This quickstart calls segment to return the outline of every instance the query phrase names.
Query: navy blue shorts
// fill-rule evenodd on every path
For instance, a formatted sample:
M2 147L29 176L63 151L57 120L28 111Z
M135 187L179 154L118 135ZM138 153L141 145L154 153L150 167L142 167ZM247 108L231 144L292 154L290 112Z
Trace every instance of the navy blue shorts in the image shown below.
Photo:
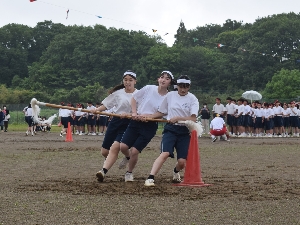
M190 136L188 128L184 126L180 126L171 124L166 124L164 128L162 140L161 145L161 152L167 152L169 153L171 158L174 158L174 148L176 149L177 155L177 159L186 159L187 157L189 146L190 140Z
M33 125L33 120L31 116L27 116L27 123L29 127L32 127Z
M155 135L157 130L158 126L157 122L143 122L139 121L131 120L122 138L121 142L127 145L129 148L133 147L137 149L140 152L144 149Z
M275 116L273 120L274 120L274 126L277 127L282 127L283 125L283 120L282 116Z
M234 122L233 124L233 120L234 120L232 115L228 114L227 117L227 123L229 126L233 126Z
M104 116L100 116L98 119L96 124L99 126L106 126L107 122L107 118L109 117Z
M106 131L106 132L102 145L102 147L108 150L109 150L111 146L115 141L120 142L121 142L122 137L127 127L130 122L130 119L122 119L117 117L113 117L113 118L110 122Z
M233 118L233 126L237 126L237 125L238 117L237 119L234 115Z
M289 127L290 125L290 117L283 117L283 126L285 127Z
M266 118L265 123L265 128L266 130L270 130L271 128L271 120L269 119L268 121Z
M243 126L244 122L243 121L244 117L242 115L236 118L236 126Z
M256 117L255 120L254 127L257 128L263 128L264 126L263 127L262 117Z
M68 126L69 118L67 117L61 117L61 124L62 124L64 128L68 128Z
M243 118L243 125L242 126L246 127L250 127L250 120L249 122L250 116L248 115L244 115L242 116Z
M96 124L96 116L94 115L89 115L88 118L88 123L87 124L91 126L95 126Z
M273 129L274 127L274 119L272 118L270 118L270 129Z
M72 116L67 117L69 118L70 125L74 125L74 120Z

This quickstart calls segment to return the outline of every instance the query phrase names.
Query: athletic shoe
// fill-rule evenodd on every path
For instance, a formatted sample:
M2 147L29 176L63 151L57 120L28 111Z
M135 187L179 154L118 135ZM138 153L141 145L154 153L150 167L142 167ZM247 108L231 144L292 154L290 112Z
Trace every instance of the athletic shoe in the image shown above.
M213 137L215 138L212 138L212 142L215 142L217 139L217 137Z
M83 133L79 133L79 135L86 135Z
M31 135L34 136L34 133L32 131Z
M228 142L230 142L230 139L225 140Z
M173 172L173 176L172 183L181 183L181 180L179 172L177 173Z
M103 136L104 134L101 132L98 133L99 136Z
M63 137L63 135L61 131L60 133L60 137Z
M297 132L296 137L299 137L299 133L298 134Z
M151 187L151 186L155 186L154 181L153 179L147 179L145 182L144 186Z
M75 135L79 135L79 132L77 131L76 130Z
M132 173L126 172L125 177L125 182L133 182L134 180L133 174Z
M93 136L94 136L97 134L95 133L90 134Z
M96 173L96 176L99 182L103 182L105 175L104 171L103 170L103 169L99 171Z
M29 132L27 130L26 132L26 136L28 136Z
M129 161L125 156L119 164L119 169L125 169Z

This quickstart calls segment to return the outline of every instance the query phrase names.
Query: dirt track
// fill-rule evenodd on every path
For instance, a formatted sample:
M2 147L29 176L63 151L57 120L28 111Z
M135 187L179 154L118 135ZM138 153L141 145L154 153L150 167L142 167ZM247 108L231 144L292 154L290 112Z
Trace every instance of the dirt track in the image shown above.
M175 159L168 159L156 179L156 187L146 188L143 184L151 168L152 164L159 153L160 136L155 137L149 146L142 152L134 175L136 181L132 183L124 183L123 178L125 170L119 170L116 165L109 171L104 183L98 183L94 174L101 168L103 161L99 151L103 137L99 136L73 136L74 141L69 143L54 133L40 133L33 137L16 132L14 133L0 133L0 166L1 170L0 185L0 224L182 224L300 224L300 166L299 162L300 158L299 138L259 138L232 139L230 143L222 141L211 144L209 137L200 138L199 143L201 158L202 177L204 182L212 185L208 187L195 188L175 187L171 185L172 171L175 163Z

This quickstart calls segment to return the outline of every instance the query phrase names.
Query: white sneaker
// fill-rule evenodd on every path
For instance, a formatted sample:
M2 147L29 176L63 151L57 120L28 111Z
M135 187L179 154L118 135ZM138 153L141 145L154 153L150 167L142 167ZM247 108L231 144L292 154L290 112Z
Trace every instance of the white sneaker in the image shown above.
M63 135L61 131L60 133L60 137L63 137Z
M227 141L227 137L224 133L224 135L222 135L222 140L223 138L226 142Z
M177 173L173 172L173 176L172 183L181 183L181 178L179 172Z
M79 135L86 135L83 133L79 133Z
M29 132L27 130L26 132L26 136L28 136Z
M154 181L153 179L147 179L145 182L144 186L151 187L151 186L155 186Z
M105 175L104 171L103 170L103 169L99 171L96 173L96 176L99 182L103 182Z
M34 136L34 132L32 132L31 135Z
M299 137L299 133L298 134L297 132L296 137Z
M126 172L125 177L125 182L133 182L134 180L133 174L132 173Z
M76 130L75 135L79 135L79 132L77 131Z
M212 140L212 142L215 142L217 139L217 137L213 137Z
M103 136L103 133L101 132L98 133L99 136Z
M121 169L125 169L127 165L129 162L129 161L125 156L119 164L119 167L117 168Z
M94 136L97 134L95 133L90 134L93 136Z

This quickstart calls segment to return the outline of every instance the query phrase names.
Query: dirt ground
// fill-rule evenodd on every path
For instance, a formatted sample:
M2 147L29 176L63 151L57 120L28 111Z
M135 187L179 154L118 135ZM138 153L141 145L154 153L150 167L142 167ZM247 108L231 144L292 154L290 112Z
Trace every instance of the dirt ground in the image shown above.
M156 136L140 156L137 167L134 172L135 182L131 183L124 183L124 174L127 170L121 170L117 168L118 161L108 173L103 183L98 183L95 176L96 172L102 168L103 160L99 150L103 140L102 136L73 136L74 142L67 142L56 133L40 133L33 137L17 132L0 133L0 224L244 224L300 224L300 157L299 138L234 138L231 142L219 141L214 143L207 137L199 138L199 149L201 157L202 180L212 186L196 188L172 186L171 181L175 159L168 159L155 179L156 187L144 187L144 182L150 171L153 162L158 155L161 136Z

